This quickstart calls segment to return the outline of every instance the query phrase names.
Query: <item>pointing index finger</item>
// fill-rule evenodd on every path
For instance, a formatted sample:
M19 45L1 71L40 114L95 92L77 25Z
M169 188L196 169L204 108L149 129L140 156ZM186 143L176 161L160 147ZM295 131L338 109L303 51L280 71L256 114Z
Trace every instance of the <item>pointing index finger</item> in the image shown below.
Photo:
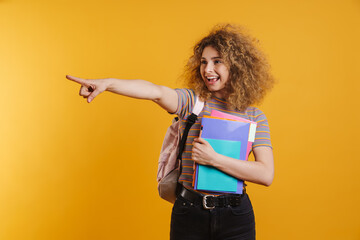
M87 80L80 78L68 75L66 75L66 78L69 80L71 80L80 84L87 87L90 87L90 85L87 81Z

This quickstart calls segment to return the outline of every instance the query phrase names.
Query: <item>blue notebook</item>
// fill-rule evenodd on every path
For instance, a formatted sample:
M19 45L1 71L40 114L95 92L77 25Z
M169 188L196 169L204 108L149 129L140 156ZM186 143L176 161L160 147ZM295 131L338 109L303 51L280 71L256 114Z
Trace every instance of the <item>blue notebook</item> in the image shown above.
M246 160L248 138L250 127L250 123L227 120L226 119L212 118L208 116L204 116L202 120L202 132L201 137L208 141L217 153L237 159ZM243 189L243 181L237 179L215 168L198 164L196 167L196 171L194 184L194 188L198 190L212 191L216 192L237 193L241 194Z

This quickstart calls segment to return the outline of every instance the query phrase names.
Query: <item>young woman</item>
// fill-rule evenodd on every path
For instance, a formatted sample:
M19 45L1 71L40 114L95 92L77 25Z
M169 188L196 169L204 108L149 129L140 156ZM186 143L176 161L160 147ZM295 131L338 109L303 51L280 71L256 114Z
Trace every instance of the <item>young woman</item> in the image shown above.
M186 119L191 113L195 103L196 95L205 102L204 107L190 131L182 158L182 172L179 179L182 188L173 207L171 222L170 238L174 240L181 239L187 240L194 239L255 239L255 223L252 205L246 192L240 195L236 194L224 194L195 191L192 186L193 178L193 163L212 166L238 179L268 186L272 183L274 172L273 156L267 119L259 109L251 106L261 100L273 84L273 79L269 71L269 66L263 54L258 49L254 40L246 35L237 27L229 25L215 27L211 33L196 44L194 48L194 54L190 58L186 67L185 76L189 89L172 89L142 80L122 80L114 78L90 80L69 76L67 78L81 84L80 93L89 103L99 94L104 91L108 91L134 98L152 100L167 111L179 115L184 128ZM251 147L256 161L241 161L216 153L209 143L199 136L202 116L210 114L213 109L251 120L257 122L255 141Z

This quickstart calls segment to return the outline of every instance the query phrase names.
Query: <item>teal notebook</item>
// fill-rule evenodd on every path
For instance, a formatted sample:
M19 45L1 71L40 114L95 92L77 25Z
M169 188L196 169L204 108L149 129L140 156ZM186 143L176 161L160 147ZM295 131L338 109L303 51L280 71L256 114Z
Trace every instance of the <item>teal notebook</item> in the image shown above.
M209 190L217 192L231 192L235 193L238 189L238 180L235 178L213 167L201 165L197 165L197 172L195 182L195 189L202 190ZM220 154L233 158L238 159L240 158L241 145L240 141L225 140L217 139L203 138L208 141L215 151Z

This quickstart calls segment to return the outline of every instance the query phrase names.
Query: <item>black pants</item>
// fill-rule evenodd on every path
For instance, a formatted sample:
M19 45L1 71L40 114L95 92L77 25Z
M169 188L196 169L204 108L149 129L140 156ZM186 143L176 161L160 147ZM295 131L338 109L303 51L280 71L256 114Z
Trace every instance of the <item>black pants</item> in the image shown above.
M170 239L173 240L255 240L255 224L253 208L249 198L245 193L241 200L241 205L234 207L221 207L210 210L205 210L201 204L194 204L179 196L174 204L172 212L171 221Z

